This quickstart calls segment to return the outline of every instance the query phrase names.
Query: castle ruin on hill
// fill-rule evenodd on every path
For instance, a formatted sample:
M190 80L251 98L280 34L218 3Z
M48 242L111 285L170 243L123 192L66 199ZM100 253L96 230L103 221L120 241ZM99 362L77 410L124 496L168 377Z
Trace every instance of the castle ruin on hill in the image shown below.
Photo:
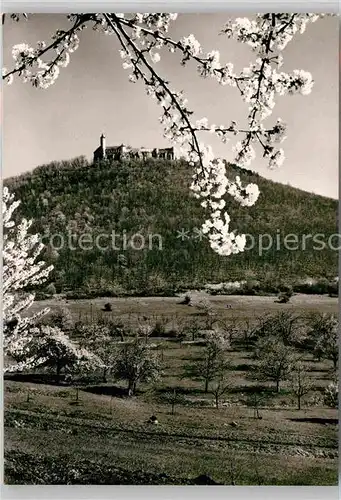
M119 160L127 158L132 159L140 159L155 158L169 160L175 160L175 152L174 147L164 148L143 148L145 147L136 148L123 144L116 146L106 146L106 139L103 133L100 138L100 146L93 152L93 160L96 162L106 159L113 160Z

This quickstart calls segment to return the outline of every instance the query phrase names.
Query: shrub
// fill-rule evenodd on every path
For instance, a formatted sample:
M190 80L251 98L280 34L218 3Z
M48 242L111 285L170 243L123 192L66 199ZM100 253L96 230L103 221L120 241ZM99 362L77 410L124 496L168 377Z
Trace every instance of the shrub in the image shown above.
M328 288L328 292L329 296L333 297L336 296L337 298L339 291L339 282L337 281L332 281L331 283L330 281Z
M326 389L325 388L324 394L323 396L324 404L332 408L338 408L338 384L336 383L330 383Z
M56 288L54 284L52 283L50 284L46 287L46 294L52 296L56 294L57 292L56 293Z
M282 303L289 303L291 296L287 294L289 293L283 292L278 295L278 298L277 302Z
M259 281L255 280L247 280L246 283L243 284L241 288L241 291L246 295L255 295L260 291L261 285Z
M317 279L319 280L313 279L309 279L301 281L296 282L293 286L293 291L297 293L314 294L325 294L329 293L330 287L330 282L324 278Z
M285 283L281 283L279 286L279 288L280 292L285 293L289 296L291 297L293 294L293 289L292 285Z

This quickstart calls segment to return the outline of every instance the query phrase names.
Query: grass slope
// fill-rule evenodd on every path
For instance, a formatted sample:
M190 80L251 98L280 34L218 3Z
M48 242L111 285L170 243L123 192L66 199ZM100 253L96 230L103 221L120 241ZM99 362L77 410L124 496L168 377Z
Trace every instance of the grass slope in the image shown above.
M220 408L213 408L213 394L204 392L203 380L187 377L186 367L202 356L204 347L198 343L183 342L169 335L161 338L153 337L148 341L159 346L163 372L161 379L153 384L139 384L136 397L125 398L127 383L110 377L105 384L101 378L75 381L73 386L52 384L54 375L39 372L6 375L4 385L4 411L5 483L10 484L210 484L208 478L216 484L257 485L337 485L337 410L325 407L318 398L331 380L331 360L316 361L308 350L301 353L303 361L307 364L312 381L311 392L302 398L302 410L297 410L297 400L291 392L289 381L282 381L279 394L275 392L273 382L260 382L250 376L255 363L250 348L242 341L233 341L227 355L230 365L228 374L229 390L222 398ZM75 321L92 322L108 315L110 320L135 328L142 316L149 317L151 321L168 320L168 328L186 321L197 321L205 329L207 318L196 308L179 304L179 300L172 297L131 298L112 298L113 313L101 311L107 299L69 301L63 305L68 307ZM270 297L211 297L213 311L219 318L256 321L258 316L284 309L301 317L315 311L337 314L337 299L321 296L295 295L290 304L278 304ZM261 419L254 418L254 409L248 405L248 396L262 392L268 395L260 409ZM183 396L173 415L165 396L175 390ZM62 302L55 299L44 304L37 302L32 305L31 313L47 305L54 311ZM152 414L158 416L159 426L153 426L146 422ZM119 339L114 337L111 341L113 346ZM228 300L233 308L225 308Z

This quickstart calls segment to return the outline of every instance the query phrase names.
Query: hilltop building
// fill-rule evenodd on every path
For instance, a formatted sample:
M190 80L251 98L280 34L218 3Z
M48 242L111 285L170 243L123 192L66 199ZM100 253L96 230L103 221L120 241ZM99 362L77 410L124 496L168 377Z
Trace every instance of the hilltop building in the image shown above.
M126 158L134 158L138 159L155 158L170 160L175 160L175 152L174 147L164 148L155 148L151 149L142 147L138 148L133 148L127 145L122 144L117 146L106 146L106 139L103 133L100 138L100 146L94 151L93 156L94 163L95 162L105 159L119 160Z

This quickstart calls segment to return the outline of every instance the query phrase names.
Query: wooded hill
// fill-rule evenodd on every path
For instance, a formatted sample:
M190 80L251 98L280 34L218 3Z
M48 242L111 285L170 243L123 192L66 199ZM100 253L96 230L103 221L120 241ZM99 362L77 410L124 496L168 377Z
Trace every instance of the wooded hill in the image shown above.
M265 179L253 172L228 164L228 174L231 179L240 174L243 183L256 182L261 192L258 202L252 208L243 208L226 196L227 207L231 218L231 228L252 235L256 242L255 248L238 255L220 257L212 251L206 239L201 239L197 231L206 217L199 201L192 196L189 187L192 171L184 160L168 161L156 159L115 161L90 165L83 156L69 161L54 162L4 182L22 202L17 215L35 219L33 230L43 235L43 241L47 244L52 235L63 235L65 241L62 249L54 250L48 243L44 258L56 266L51 279L58 292L73 290L89 295L103 295L171 293L179 288L196 288L212 283L246 280L250 290L276 291L279 286L292 284L309 277L325 282L337 275L337 251L330 248L320 249L321 245L311 238L302 241L303 235L324 233L318 240L327 242L330 235L337 233L337 201ZM67 236L69 231L77 238L86 232L94 240L100 234L109 235L114 230L116 234L115 249L102 250L88 242L83 245L83 249L75 242L74 249L69 248ZM260 252L258 241L261 234L269 234L275 242L270 249ZM145 238L144 249L134 250L129 243L131 236L139 232ZM299 250L290 250L284 247L284 237L290 234L297 234ZM134 247L141 247L142 239L134 236ZM109 236L102 236L101 243L111 246ZM53 236L53 243L58 246L62 243L59 236ZM336 248L340 241L335 236L331 242ZM187 232L182 239L178 232L183 229ZM269 237L263 236L264 246L268 245ZM154 235L161 235L162 247L160 251L160 238Z

